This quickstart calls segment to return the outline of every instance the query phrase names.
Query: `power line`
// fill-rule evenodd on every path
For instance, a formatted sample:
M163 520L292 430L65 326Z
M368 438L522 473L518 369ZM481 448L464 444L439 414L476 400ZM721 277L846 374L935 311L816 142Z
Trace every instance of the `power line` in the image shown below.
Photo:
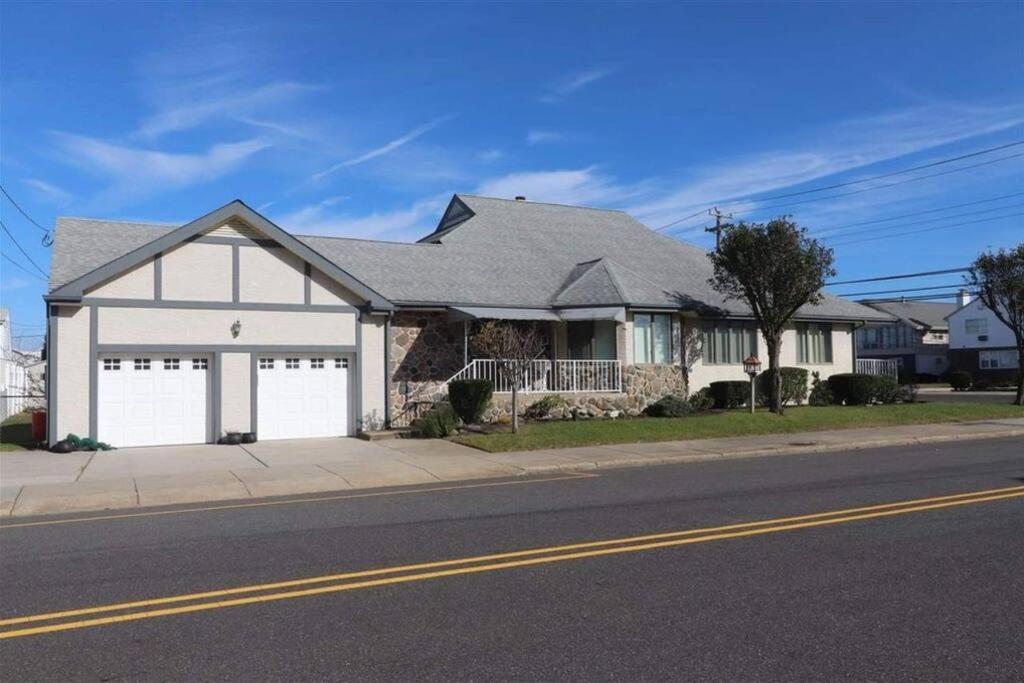
M909 288L893 290L881 290L865 292L849 293L834 293L835 296L847 297L868 296L878 294L898 294L904 292L914 292L941 289L946 289L961 286L958 284L955 283L951 284L945 284L933 286Z
M10 258L6 253L2 253L1 256L13 265L21 270L27 274L31 276L39 279L45 282L46 279L34 272L26 268L22 265L16 261Z
M654 229L655 232L659 232L667 228L677 224L694 218L705 214L707 210L702 209L702 210L688 216L681 218L675 220L660 227Z
M14 236L2 221L0 221L0 227L10 238L18 249L33 266L38 270L41 275L46 276L45 271L41 268L38 265L29 255L20 244Z
M1000 211L1012 208L1018 208L1024 206L1024 203L1017 203L1004 206L973 210L973 211L928 219L891 226L884 226L843 232L835 235L822 237L820 239L827 241L837 239L841 240L849 236L856 234L860 234L911 227L922 224L959 218Z
M904 214L897 216L893 216L843 225L827 229L818 233L819 236L843 230L847 228L879 223L933 213L985 203L1024 195L1024 191L981 200L980 200Z
M39 229L43 231L46 235L45 239L49 239L49 230L41 225L36 221L19 205L2 185L0 185L0 191L21 214L32 224Z
M970 268L964 267L958 268L921 272L906 274L876 277L864 279L840 281L826 283L827 286L846 284L852 284L912 278L934 275L945 274L970 271Z
M931 300L942 300L957 297L963 293L958 290L943 294L938 293L934 294L906 297L875 299L865 299L859 300L859 303L886 303L909 302L923 302ZM976 296L976 292L966 292L972 296Z
M958 223L952 225L940 226L879 236L843 241L835 243L831 246L839 246L868 241L873 241L923 233L972 225L980 223L986 223L995 220L1024 216L1024 212L1011 214Z

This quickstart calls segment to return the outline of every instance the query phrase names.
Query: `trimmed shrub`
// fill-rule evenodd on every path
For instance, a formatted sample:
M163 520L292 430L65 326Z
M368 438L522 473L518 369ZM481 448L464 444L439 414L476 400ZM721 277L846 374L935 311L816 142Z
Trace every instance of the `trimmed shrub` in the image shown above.
M670 395L666 395L659 399L655 402L648 405L644 410L644 414L650 417L681 417L689 414L692 410L690 402L686 399L678 396Z
M780 367L782 378L782 389L781 396L783 404L792 403L800 405L807 399L808 391L808 369L794 367ZM770 404L771 386L771 376L769 370L765 370L756 378L757 400L760 406L766 406Z
M458 423L458 418L450 403L444 402L438 402L422 417L420 425L423 435L429 438L444 438L454 431Z
M954 391L964 391L969 390L973 383L973 379L970 373L962 370L949 372L949 383Z
M874 400L881 404L892 404L900 402L906 393L898 382L892 378L887 376L877 376L876 380Z
M689 401L692 411L704 411L709 410L714 406L714 401L709 394L707 388L703 388L690 395Z
M710 384L708 388L708 395L713 399L713 407L717 409L732 409L746 404L749 398L750 387L748 382L740 381L717 381Z
M490 403L493 393L493 384L490 380L482 379L464 379L450 382L448 388L450 404L460 419L466 424L474 424L480 421Z
M832 392L827 383L820 378L820 372L816 371L812 373L811 388L808 401L811 406L826 406L834 403L834 398Z
M866 405L872 403L876 397L880 376L860 373L843 373L830 376L827 381L832 394L834 403L849 405Z
M919 387L915 384L906 384L901 386L901 390L902 394L900 400L905 403L914 403L918 402Z
M543 397L530 405L523 411L523 415L526 419L533 420L542 420L550 418L556 409L563 409L568 407L568 401L562 396L555 394L551 394Z

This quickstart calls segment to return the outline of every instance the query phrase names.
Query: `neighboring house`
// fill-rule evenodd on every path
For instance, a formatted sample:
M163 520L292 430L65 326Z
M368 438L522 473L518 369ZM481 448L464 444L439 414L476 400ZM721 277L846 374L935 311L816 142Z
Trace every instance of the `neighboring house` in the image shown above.
M256 432L261 439L345 435L382 426L406 424L426 402L442 396L451 377L493 375L493 362L474 358L468 341L479 320L502 319L540 326L548 338L547 354L536 362L527 390L533 397L558 391L589 410L634 412L661 395L695 389L719 379L746 380L740 361L750 354L765 354L765 346L742 303L727 302L706 283L712 271L704 251L653 232L623 212L455 195L434 232L415 244L291 235L238 200L181 227L66 218L57 219L50 288L48 370L51 441L70 432L106 440L116 446L208 442L231 430ZM782 362L829 374L853 370L853 327L890 319L885 313L828 295L822 304L802 310L784 338ZM689 388L684 381L683 357L691 369ZM497 404L506 410L507 396L499 393Z
M9 309L4 308L0 310L0 420L4 420L24 410L26 406L26 397L28 380L25 355L13 348L11 330L12 323Z
M950 334L950 369L969 372L976 382L980 380L991 383L1011 383L1015 381L1018 365L1018 354L1013 331L979 300L973 300L965 303L947 316Z
M902 301L898 302L881 302L861 301L866 305L893 316L896 320L887 324L869 324L858 329L856 335L857 357L867 359L897 359L901 372L911 377L924 375L941 376L948 370L949 330L945 317L956 309L956 304Z

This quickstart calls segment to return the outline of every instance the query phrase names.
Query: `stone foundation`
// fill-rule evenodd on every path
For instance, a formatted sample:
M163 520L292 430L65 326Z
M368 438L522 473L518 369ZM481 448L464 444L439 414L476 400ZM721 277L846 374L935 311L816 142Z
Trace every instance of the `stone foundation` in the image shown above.
M407 426L434 402L444 397L439 390L447 380L464 366L463 327L461 323L451 323L444 312L421 312L403 311L395 314L391 324L389 382L392 426Z

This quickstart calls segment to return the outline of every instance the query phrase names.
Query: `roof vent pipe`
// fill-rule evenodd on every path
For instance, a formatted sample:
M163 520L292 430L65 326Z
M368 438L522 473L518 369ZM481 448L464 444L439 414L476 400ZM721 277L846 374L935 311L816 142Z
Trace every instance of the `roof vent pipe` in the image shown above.
M526 197L522 195L519 195L515 197L516 202L517 201L526 201Z

